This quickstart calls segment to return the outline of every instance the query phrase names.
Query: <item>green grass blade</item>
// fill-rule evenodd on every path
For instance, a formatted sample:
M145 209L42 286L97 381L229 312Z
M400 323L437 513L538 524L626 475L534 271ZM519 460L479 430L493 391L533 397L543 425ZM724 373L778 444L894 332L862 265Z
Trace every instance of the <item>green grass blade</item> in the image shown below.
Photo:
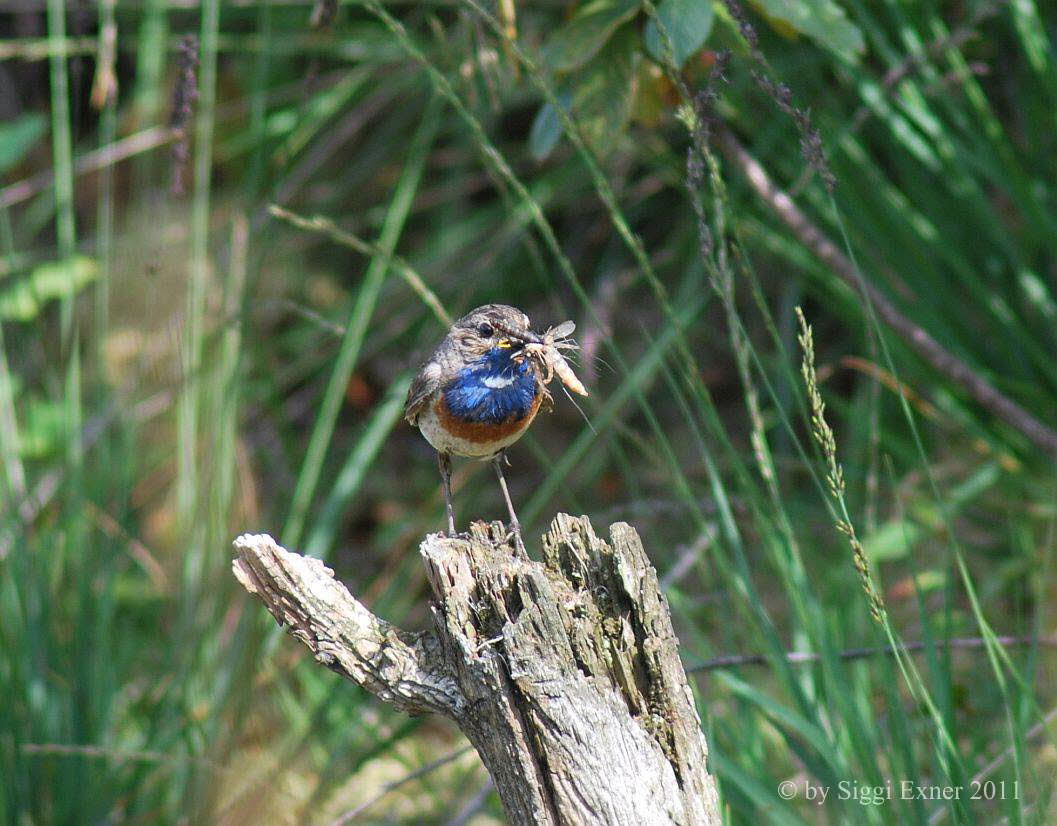
M363 431L335 479L334 483L319 509L305 543L305 554L326 559L334 543L339 521L344 510L360 488L374 460L392 429L402 418L403 406L412 376L407 374L395 380L365 426Z
M283 530L283 545L297 548L303 534L309 509L312 502L347 384L357 359L386 274L389 268L387 260L378 256L372 259L346 325L346 331L319 410L295 489L289 515ZM379 241L379 247L389 255L393 253L402 230L440 122L440 115L443 109L440 99L433 95L428 103L419 128L409 148L408 158L396 187Z

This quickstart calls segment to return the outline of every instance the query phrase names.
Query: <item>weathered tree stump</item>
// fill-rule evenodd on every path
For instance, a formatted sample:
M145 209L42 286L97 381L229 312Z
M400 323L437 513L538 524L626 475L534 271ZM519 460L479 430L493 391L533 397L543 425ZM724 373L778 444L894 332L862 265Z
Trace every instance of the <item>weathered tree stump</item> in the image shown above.
M399 708L411 712L437 712L452 718L480 753L513 824L719 824L716 784L707 769L707 746L678 652L667 603L636 532L624 522L611 525L609 543L596 537L588 519L559 515L543 539L543 563L518 559L501 523L474 523L469 534L454 538L430 534L420 548L434 593L435 630L412 633L400 630L373 615L349 594L322 562L285 551L266 535L244 535L235 540L234 574L322 663Z

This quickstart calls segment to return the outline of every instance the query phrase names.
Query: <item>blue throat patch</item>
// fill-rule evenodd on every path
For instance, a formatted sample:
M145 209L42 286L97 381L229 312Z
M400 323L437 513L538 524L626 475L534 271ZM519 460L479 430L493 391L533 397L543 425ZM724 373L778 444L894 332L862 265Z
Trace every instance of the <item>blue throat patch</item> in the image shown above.
M516 362L512 357L515 351L510 349L493 348L478 360L459 371L456 377L443 390L444 402L453 416L464 421L497 423L524 418L530 413L538 392L535 376L526 361Z

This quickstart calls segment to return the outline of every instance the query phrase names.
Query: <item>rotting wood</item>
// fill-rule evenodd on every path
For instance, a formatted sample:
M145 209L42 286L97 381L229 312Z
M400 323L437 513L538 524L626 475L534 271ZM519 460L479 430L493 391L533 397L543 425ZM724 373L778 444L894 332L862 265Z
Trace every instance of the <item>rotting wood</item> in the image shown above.
M716 784L707 769L707 749L692 695L679 656L667 604L636 531L623 522L611 526L608 542L596 536L588 519L558 515L543 540L543 563L517 558L501 523L473 523L470 533L452 538L433 533L419 547L433 591L434 630L407 633L374 616L340 584L322 562L282 550L269 536L244 535L235 540L234 574L322 663L406 712L439 712L454 720L477 750L494 781L509 818L513 824L719 824Z

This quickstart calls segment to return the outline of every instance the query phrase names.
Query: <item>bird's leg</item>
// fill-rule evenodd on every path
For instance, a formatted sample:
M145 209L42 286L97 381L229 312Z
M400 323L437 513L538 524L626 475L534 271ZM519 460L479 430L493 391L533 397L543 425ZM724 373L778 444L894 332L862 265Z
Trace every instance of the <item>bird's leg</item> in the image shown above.
M522 539L520 524L511 500L502 467L502 463L506 459L505 451L501 451L493 457L492 462L496 472L503 496L507 506L510 517L510 525L515 541L515 549L522 558L528 558Z
M448 525L448 532L449 536L455 536L455 526L451 492L451 483L452 467L450 457L447 453L438 452L438 463L440 472L442 479L442 485L445 502Z

